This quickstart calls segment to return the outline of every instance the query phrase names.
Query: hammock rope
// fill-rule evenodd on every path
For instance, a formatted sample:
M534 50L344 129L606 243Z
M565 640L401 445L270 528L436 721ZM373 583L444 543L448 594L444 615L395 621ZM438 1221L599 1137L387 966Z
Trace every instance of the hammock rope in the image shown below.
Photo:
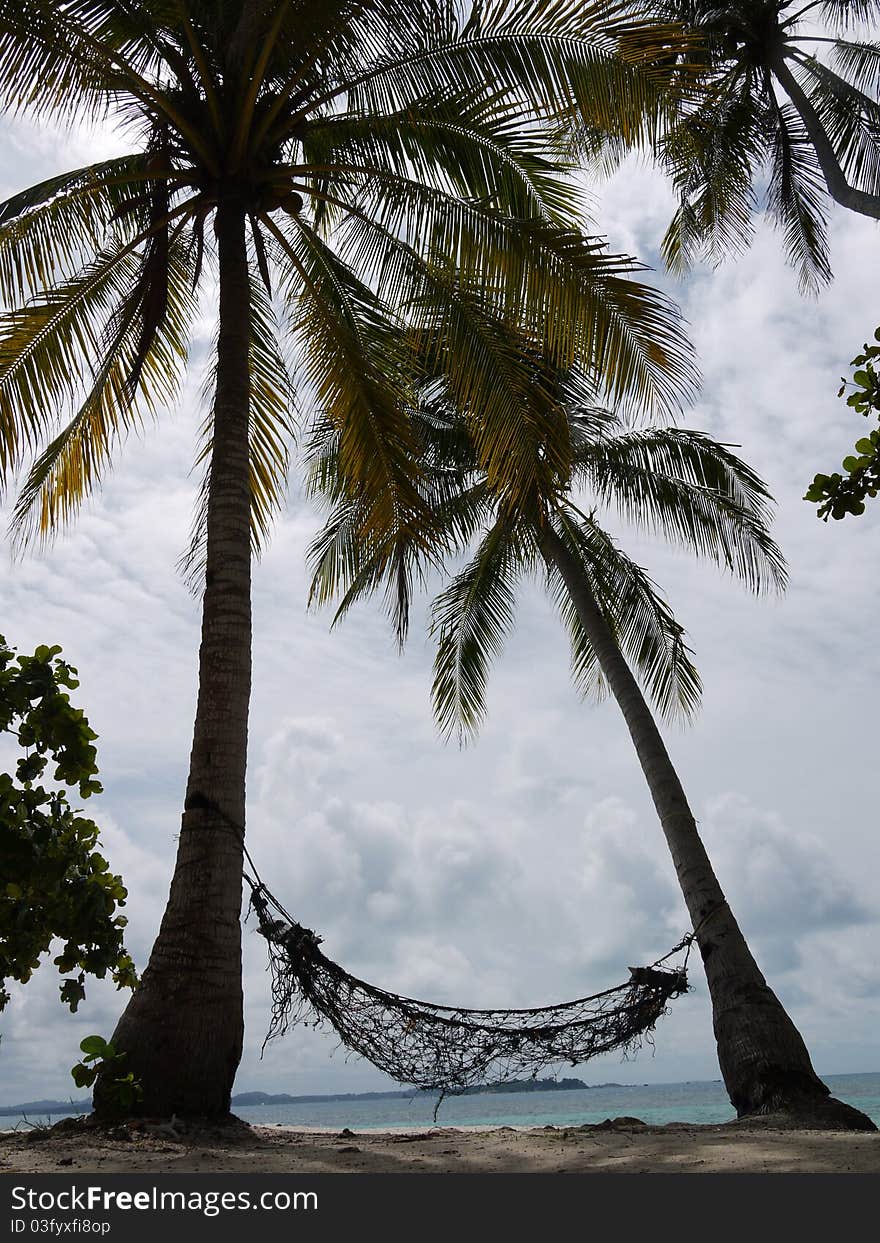
M300 1024L319 1027L328 1022L347 1049L360 1055L400 1083L439 1092L435 1115L443 1098L490 1080L499 1084L527 1073L532 1079L550 1066L577 1065L609 1051L635 1052L650 1034L673 998L688 992L687 963L696 932L690 933L660 959L646 967L630 967L630 980L590 996L532 1009L473 1009L440 1005L392 993L355 977L320 951L321 938L292 918L263 882L244 843L244 829L204 794L192 793L184 806L213 809L237 836L254 877L242 872L251 894L247 916L255 912L259 931L267 941L272 985L272 1008L269 1028L263 1046ZM664 965L684 949L686 955L680 967Z

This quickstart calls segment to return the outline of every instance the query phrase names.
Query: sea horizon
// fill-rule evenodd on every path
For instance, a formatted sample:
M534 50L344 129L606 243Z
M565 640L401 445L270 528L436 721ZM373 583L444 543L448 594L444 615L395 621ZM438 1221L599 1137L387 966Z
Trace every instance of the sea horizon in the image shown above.
M721 1079L655 1084L587 1084L583 1088L492 1092L439 1098L439 1094L395 1089L355 1094L316 1094L298 1103L234 1105L231 1112L251 1124L350 1131L439 1127L530 1127L592 1125L617 1116L634 1117L649 1125L664 1125L673 1122L712 1126L736 1118ZM880 1127L880 1072L820 1076L836 1097L862 1110ZM31 1125L46 1125L72 1114L69 1109L53 1113L8 1114L0 1120L0 1131Z

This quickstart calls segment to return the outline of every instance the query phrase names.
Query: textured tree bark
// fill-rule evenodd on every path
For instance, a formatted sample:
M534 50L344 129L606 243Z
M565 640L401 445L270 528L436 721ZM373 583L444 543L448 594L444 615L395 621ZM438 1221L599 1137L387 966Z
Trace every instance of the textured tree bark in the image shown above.
M126 1054L125 1068L143 1081L142 1113L161 1116L222 1117L229 1112L232 1085L241 1055L244 1028L241 965L242 839L215 810L215 805L237 824L244 826L248 711L251 680L251 570L248 454L250 289L243 206L233 198L219 204L216 219L220 279L218 359L207 515L206 569L199 662L199 689L188 782L175 869L165 914L146 970L114 1033L112 1043ZM94 1103L98 1113L113 1112L112 1089L105 1076L97 1080Z
M829 194L845 208L875 219L880 219L880 197L867 193L849 185L839 163L832 144L809 99L786 64L781 52L775 58L772 64L773 72L800 116L812 145L816 152Z
M757 966L714 873L678 777L649 708L596 601L589 582L575 556L548 523L542 535L542 552L547 563L557 567L592 645L605 678L623 713L656 807L704 963L713 1011L713 1023L721 1072L737 1116L785 1112L817 1123L861 1130L877 1130L872 1121L857 1110L834 1099L814 1071L804 1041Z

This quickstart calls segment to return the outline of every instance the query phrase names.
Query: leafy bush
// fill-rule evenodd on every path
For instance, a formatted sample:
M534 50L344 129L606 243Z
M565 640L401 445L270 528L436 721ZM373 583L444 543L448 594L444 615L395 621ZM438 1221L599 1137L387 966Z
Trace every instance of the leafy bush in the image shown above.
M0 635L0 732L12 735L23 752L11 773L0 773L0 856L3 860L3 879L0 883L0 1011L9 1000L5 980L27 981L55 937L65 944L53 961L63 976L78 972L60 985L61 1000L74 1012L85 995L84 982L87 973L101 979L109 972L119 988L136 986L135 967L122 942L126 918L116 913L128 895L120 877L110 872L107 860L97 851L98 825L78 814L69 804L64 790L39 784L53 763L52 781L77 788L83 800L102 790L97 774L95 735L82 711L73 707L66 692L77 687L76 670L58 657L61 647L38 646L33 656L17 655Z
M831 475L817 474L805 495L804 500L820 504L816 515L827 522L829 516L839 521L847 514L860 515L865 511L865 497L875 497L880 489L880 428L876 428L855 443L855 453L849 455L841 462L846 475L836 472ZM857 368L849 382L844 377L838 393L839 398L851 387L854 391L847 396L847 405L865 417L880 413L880 377L873 363L880 358L880 344L871 345L864 343L863 352L853 359L851 365ZM880 327L874 333L875 341L880 342Z

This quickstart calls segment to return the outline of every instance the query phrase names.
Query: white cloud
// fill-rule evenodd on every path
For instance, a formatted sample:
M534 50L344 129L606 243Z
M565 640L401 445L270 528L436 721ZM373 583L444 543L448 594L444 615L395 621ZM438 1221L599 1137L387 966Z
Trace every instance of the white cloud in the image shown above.
M841 877L831 851L815 837L789 828L777 813L758 810L740 795L726 794L709 801L703 832L717 871L725 876L725 883L734 896L739 917L750 932L762 937L783 938L795 946L802 935L817 931L863 924L870 919L869 909L857 898L853 884Z

